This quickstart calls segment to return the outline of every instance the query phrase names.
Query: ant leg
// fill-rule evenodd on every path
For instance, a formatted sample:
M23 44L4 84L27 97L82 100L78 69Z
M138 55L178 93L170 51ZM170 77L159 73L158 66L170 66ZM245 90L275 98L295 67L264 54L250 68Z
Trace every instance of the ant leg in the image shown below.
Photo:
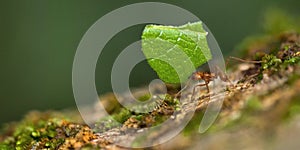
M187 83L180 91L175 94L175 98L176 98L180 95L179 94L183 93L181 92L184 91L189 85L191 81L191 79L189 79Z
M198 84L194 86L192 96L191 98L193 101L194 97L196 88L199 86L199 87L202 86L206 85L208 88L207 83L203 83L205 84Z
M185 86L185 87L180 90L180 91L175 94L175 98L176 98L180 95L178 94L181 94L183 90L185 90L188 85Z
M234 85L227 75L225 73L220 76L220 77L222 81L229 82L230 86L233 87L234 87Z
M205 82L205 85L207 89L207 92L209 95L210 91L208 86L208 82Z
M235 86L233 84L225 72L221 70L222 69L218 66L215 66L216 71L216 75L217 73L218 75L222 81L227 82L229 82L230 86L234 87L232 86ZM227 66L228 60L227 58L226 64L225 68Z

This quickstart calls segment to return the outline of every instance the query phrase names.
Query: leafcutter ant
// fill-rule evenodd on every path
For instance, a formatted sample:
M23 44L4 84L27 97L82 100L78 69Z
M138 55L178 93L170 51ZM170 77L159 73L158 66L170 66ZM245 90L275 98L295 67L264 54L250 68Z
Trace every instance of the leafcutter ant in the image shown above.
M186 86L179 91L175 96L176 97L178 97L179 94L189 86L191 80L192 81L204 81L204 83L200 83L195 85L193 88L192 96L191 98L193 99L195 95L197 87L200 87L205 86L207 91L207 93L211 93L210 92L209 86L208 86L210 82L218 78L223 81L225 82L229 82L232 87L233 85L232 83L226 74L217 66L214 66L215 70L215 72L214 73L210 72L197 71L193 73L192 74L189 78L189 80ZM236 60L241 62L250 63L262 63L262 61L258 61L244 60L236 57L232 57L232 56L227 59L226 66L228 63L229 59Z
M207 93L211 93L210 92L208 84L212 81L218 78L219 77L222 81L227 82L229 82L232 86L232 82L229 79L227 75L217 66L214 66L214 67L216 71L214 73L210 72L197 71L193 73L192 74L189 78L189 80L185 87L180 90L175 96L176 97L178 97L178 95L183 92L182 91L188 87L191 81L204 81L204 83L200 83L195 85L193 88L192 99L193 99L196 92L197 87L207 86L206 87Z

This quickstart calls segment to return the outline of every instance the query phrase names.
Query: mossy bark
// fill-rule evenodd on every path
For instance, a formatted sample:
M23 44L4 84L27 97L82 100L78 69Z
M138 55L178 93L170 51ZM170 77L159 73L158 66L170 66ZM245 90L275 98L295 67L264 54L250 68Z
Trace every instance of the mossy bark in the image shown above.
M1 131L0 140L0 149L103 149L124 149L116 145L115 138L120 138L125 142L143 142L141 141L132 141L130 134L126 134L128 130L139 132L143 132L143 128L154 126L163 122L169 118L180 119L187 113L190 107L197 108L193 118L181 133L170 141L159 146L151 147L153 149L242 149L246 147L250 149L272 149L276 148L295 149L299 146L300 127L297 124L300 120L300 34L294 31L268 34L264 35L256 41L251 39L252 42L244 45L241 49L244 55L244 59L257 61L258 63L239 62L235 65L230 66L230 70L227 74L233 85L228 85L227 90L222 92L226 93L221 111L216 121L205 134L201 134L197 133L200 121L207 106L211 100L218 96L218 93L206 93L206 88L200 88L195 99L191 101L183 109L178 106L182 104L175 96L176 91L181 90L174 87L169 87L169 93L153 111L148 113L134 113L120 106L117 102L113 94L108 94L101 97L101 103L105 106L107 111L111 114L111 118L100 118L95 124L97 130L93 130L89 127L80 119L80 115L73 110L58 112L31 112L20 122L7 124ZM167 126L148 137L142 140L154 141L157 137L161 136L169 130ZM147 90L143 88L135 90L141 101L148 99ZM112 120L114 119L122 123L116 125Z

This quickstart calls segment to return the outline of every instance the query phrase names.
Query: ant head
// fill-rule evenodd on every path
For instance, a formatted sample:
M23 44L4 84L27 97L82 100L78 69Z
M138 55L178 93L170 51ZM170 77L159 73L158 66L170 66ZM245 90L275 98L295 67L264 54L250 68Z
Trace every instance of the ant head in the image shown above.
M210 77L215 78L216 76L216 74L214 73L210 73Z
M202 79L203 75L203 72L194 72L191 76L190 78L193 80L197 80Z

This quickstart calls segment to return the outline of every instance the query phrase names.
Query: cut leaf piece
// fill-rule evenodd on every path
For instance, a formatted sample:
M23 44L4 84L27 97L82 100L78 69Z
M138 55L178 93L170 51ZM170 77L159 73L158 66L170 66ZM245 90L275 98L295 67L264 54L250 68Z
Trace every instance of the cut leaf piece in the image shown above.
M185 25L176 27L174 26L150 25L147 25L144 30L142 36L142 50L147 59L149 64L157 73L161 80L168 83L176 83L185 82L194 70L211 59L212 57L210 50L208 46L206 37L208 33L203 29L202 22L197 22L193 23L189 23Z

